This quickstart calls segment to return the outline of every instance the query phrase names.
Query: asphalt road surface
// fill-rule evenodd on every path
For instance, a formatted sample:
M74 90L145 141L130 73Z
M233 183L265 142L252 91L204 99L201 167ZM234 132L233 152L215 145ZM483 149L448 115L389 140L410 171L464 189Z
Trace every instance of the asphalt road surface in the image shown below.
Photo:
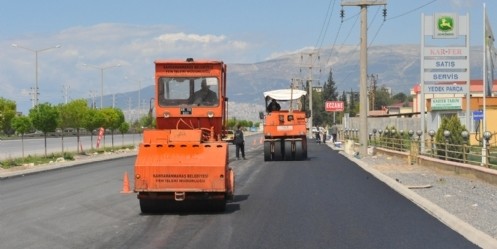
M384 184L343 156L324 145L310 142L307 161L276 162L263 162L262 144L257 136L249 136L246 142L246 160L234 161L234 146L230 146L230 165L236 172L236 196L224 213L177 213L157 215L141 215L136 194L121 195L124 171L132 172L135 157L123 158L0 180L0 236L1 248L243 248L453 248L479 248L466 239Z

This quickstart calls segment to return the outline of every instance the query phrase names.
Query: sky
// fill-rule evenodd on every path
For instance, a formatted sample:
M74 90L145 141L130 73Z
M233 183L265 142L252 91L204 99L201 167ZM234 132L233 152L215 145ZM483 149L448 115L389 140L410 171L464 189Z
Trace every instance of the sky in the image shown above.
M15 101L19 111L26 113L32 106L31 93L38 78L39 102L62 103L74 99L101 96L101 86L105 95L133 91L153 84L153 61L158 59L194 57L221 60L227 63L255 63L308 49L318 49L360 44L360 7L344 6L344 18L340 18L341 0L235 0L142 0L87 0L83 1L67 0L28 0L12 1L0 0L0 97ZM481 46L483 37L483 3L485 3L492 27L497 30L497 1L467 0L387 0L378 2L386 2L387 16L383 18L383 5L368 7L368 42L369 46L396 44L420 44L421 14L430 15L441 12L455 13L470 16L470 46ZM104 84L100 81L103 72Z

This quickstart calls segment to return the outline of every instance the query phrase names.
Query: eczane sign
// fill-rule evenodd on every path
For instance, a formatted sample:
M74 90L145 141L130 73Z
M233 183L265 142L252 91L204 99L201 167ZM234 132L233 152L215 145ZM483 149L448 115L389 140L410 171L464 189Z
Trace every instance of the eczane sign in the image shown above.
M342 101L326 101L325 104L325 111L330 112L339 112L344 111L344 102Z

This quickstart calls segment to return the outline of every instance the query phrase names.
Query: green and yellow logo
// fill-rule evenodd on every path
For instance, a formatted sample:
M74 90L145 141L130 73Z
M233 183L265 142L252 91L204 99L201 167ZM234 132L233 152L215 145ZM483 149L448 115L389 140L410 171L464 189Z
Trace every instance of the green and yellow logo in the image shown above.
M439 31L444 32L448 32L453 31L454 27L454 21L453 17L449 16L440 16L437 21L437 26Z

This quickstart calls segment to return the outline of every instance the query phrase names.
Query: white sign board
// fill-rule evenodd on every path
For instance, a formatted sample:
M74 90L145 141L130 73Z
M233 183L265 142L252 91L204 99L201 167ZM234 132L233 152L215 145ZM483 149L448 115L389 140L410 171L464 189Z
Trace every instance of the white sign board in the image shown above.
M424 77L424 82L446 82L463 81L467 81L469 80L469 76L468 72L424 72L423 78Z
M434 110L458 110L462 109L462 102L461 98L435 98L431 100L431 109Z
M425 47L423 50L423 56L425 57L429 56L432 57L467 57L469 54L468 48L464 47Z
M424 85L424 89L425 93L430 94L465 94L467 90L467 86L465 85L442 85L438 84L440 85Z
M437 59L435 60L425 60L424 63L424 68L427 69L466 69L469 67L469 63L467 59L460 60L454 59Z

